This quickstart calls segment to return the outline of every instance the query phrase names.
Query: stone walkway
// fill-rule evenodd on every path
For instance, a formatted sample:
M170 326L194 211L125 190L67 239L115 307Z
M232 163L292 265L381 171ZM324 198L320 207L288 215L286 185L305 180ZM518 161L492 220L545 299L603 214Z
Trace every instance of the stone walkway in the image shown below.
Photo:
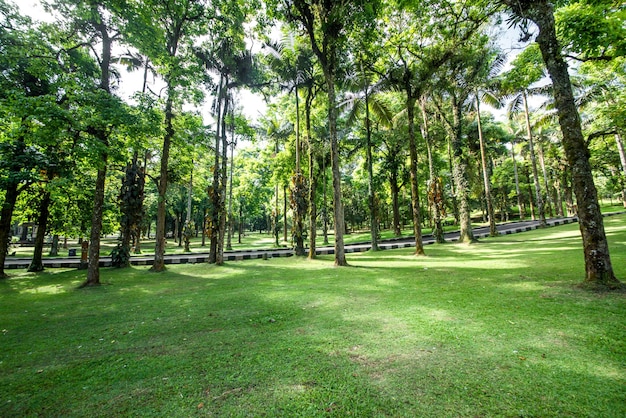
M283 249L253 250L228 251L224 253L224 261L234 261L265 258L288 257L295 255L293 249ZM165 255L165 264L208 263L209 253L190 253L188 254L177 254ZM505 235L524 232L539 228L539 221L525 221L508 223L496 225L500 235ZM43 258L44 268L78 268L80 264L80 257L66 257L64 258ZM406 248L414 246L414 237L395 238L379 242L379 246L381 250ZM15 258L7 257L5 264L5 269L23 269L28 268L31 258ZM368 241L344 246L346 253L364 252L369 250L372 246ZM565 218L555 218L546 220L549 227L578 222L578 217L567 217ZM131 265L152 265L154 257L150 256L131 256ZM474 237L483 238L489 236L489 227L484 227L474 228ZM334 254L334 247L321 247L316 250L317 255L327 255ZM445 233L445 240L452 242L458 240L459 232ZM100 267L111 267L111 257L100 257ZM431 234L424 234L423 239L424 245L433 244L434 240ZM607 213L603 216L611 216L626 213L626 212Z

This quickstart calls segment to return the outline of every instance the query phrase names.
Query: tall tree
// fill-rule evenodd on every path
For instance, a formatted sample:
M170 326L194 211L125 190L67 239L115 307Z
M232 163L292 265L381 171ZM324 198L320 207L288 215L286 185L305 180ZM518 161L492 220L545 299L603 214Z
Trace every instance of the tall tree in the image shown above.
M568 68L563 56L563 51L556 34L553 4L548 0L536 1L501 0L527 29L528 20L534 22L539 30L536 40L538 44L552 82L559 121L563 137L563 145L567 159L572 170L573 186L577 201L579 224L583 241L583 248L585 263L585 284L592 287L607 288L617 288L622 286L621 282L616 278L612 266L602 217L589 161L589 151L582 133L580 117L574 100Z
M366 58L361 54L355 63L354 70L345 78L351 91L346 93L343 105L349 107L348 124L354 124L357 119L361 119L365 128L365 142L366 166L368 177L368 198L370 221L371 251L379 251L378 242L378 211L376 193L374 181L372 142L373 119L376 115L378 122L377 126L391 127L392 121L391 111L385 103L376 96L377 88L372 85L376 73L366 70L366 66L370 67L374 62L365 62Z
M340 51L344 48L347 35L351 28L358 27L365 27L373 23L378 2L374 1L324 0L282 0L280 10L287 16L289 20L300 25L309 38L314 53L322 68L326 82L333 180L334 223L335 239L335 266L347 266L344 245L344 236L345 224L342 200L339 149L337 130L337 115L335 83L340 63Z
M502 88L504 92L512 93L511 101L508 106L508 112L511 118L516 113L522 111L524 116L531 165L535 189L535 200L541 226L546 227L546 219L544 205L544 201L540 184L537 161L535 150L535 139L533 135L528 102L531 95L544 94L549 91L549 87L530 87L542 79L544 70L539 51L535 45L531 45L514 59L512 63L512 68L502 75Z
M474 101L478 131L481 160L481 165L483 177L484 190L490 229L490 236L498 236L496 227L494 206L491 191L491 183L489 173L487 167L487 162L480 110L480 106L481 100L486 101L493 106L500 107L500 101L497 97L497 93L490 88L496 76L501 70L505 62L505 55L501 54L492 55L487 50L481 55L485 60L476 64L483 65L486 71L484 75L479 77L474 96Z
M103 1L56 0L48 6L59 13L65 18L69 38L76 43L65 50L71 55L73 50L84 49L91 53L97 64L97 72L86 74L96 79L95 88L83 92L82 105L79 111L81 125L80 129L96 141L91 145L94 150L94 162L97 169L89 245L87 279L81 286L95 286L100 284L99 260L100 254L100 243L103 221L103 210L105 199L105 185L111 142L114 132L120 125L123 118L120 112L124 107L112 91L113 64L112 55L113 45L121 36L112 11L116 5L112 2Z
M55 105L56 99L60 94L58 86L53 86L54 74L41 58L53 55L45 38L36 30L27 28L31 25L30 20L20 15L14 6L0 1L0 89L0 175L0 189L3 193L0 210L0 279L8 277L4 271L4 264L11 239L11 223L19 195L39 179L39 170L44 168L47 164L34 132L41 123L50 119L47 115L40 113L44 110L48 111Z
M126 20L126 30L129 41L153 62L165 83L164 131L158 180L158 190L156 238L154 261L151 270L157 272L165 270L164 256L165 252L166 204L166 197L168 185L168 169L171 145L176 132L174 121L176 109L180 107L183 96L192 97L194 84L193 79L202 72L194 65L196 61L191 47L195 38L206 31L208 9L204 0L151 0L143 1L129 0L124 13Z

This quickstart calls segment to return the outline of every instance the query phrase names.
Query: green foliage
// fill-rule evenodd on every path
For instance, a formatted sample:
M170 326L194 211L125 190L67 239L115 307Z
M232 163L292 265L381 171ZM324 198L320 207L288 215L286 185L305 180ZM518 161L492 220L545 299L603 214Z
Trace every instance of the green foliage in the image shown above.
M110 254L111 258L111 265L116 268L127 267L129 266L130 256L130 248L128 245L124 245L122 242L118 242L117 246L112 250Z
M537 43L532 43L519 54L515 58L511 63L511 68L502 77L501 85L503 92L507 92L513 94L529 87L543 78L545 74L545 66Z
M608 59L626 56L626 9L623 3L610 0L579 0L577 1L569 1L564 5L556 10L555 17L557 28L557 33L565 48L578 56L581 60Z

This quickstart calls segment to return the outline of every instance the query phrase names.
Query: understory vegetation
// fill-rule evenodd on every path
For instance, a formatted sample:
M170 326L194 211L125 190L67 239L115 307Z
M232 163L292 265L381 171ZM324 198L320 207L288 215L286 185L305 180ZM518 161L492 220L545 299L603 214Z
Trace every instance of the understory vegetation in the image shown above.
M41 273L18 272L0 283L0 416L180 416L260 416L411 417L480 416L527 417L568 416L626 417L626 327L626 300L622 292L594 293L578 288L583 270L579 228L575 224L486 239L471 245L450 244L430 246L427 257L415 257L410 249L348 255L350 267L334 268L331 256L305 261L299 258L259 260L212 265L204 264L171 266L163 273L149 273L147 268L101 269L102 286L76 290L85 277L81 271L52 269ZM626 271L626 216L620 215L604 220L617 276L624 279Z

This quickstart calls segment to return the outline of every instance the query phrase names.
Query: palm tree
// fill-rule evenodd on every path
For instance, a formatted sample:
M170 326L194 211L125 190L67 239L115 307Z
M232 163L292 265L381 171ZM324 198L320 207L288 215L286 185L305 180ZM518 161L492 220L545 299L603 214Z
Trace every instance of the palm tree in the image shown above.
M487 168L485 148L480 110L480 103L483 101L496 108L500 108L501 104L496 91L497 87L495 81L497 76L502 69L506 61L506 55L502 54L491 55L486 50L485 53L479 55L485 59L477 61L476 65L483 65L486 70L486 74L478 82L474 94L474 99L471 103L475 106L481 159L481 164L483 177L485 198L486 199L488 216L490 228L490 236L497 236L498 234L496 227L495 216L491 191L491 184Z
M368 196L370 215L371 251L378 251L378 229L376 199L374 187L374 183L372 149L372 123L371 114L374 113L378 119L380 125L390 127L392 123L392 119L391 112L386 103L378 98L375 94L381 85L375 86L371 86L371 81L375 74L366 70L361 56L358 64L358 68L347 76L345 80L346 84L353 90L346 93L343 102L339 105L349 110L347 121L348 125L353 125L360 115L364 123L366 132L365 142L366 162L368 177Z
M538 172L536 155L528 102L530 96L543 96L550 93L551 86L539 86L532 87L544 77L544 68L537 46L532 46L526 49L513 60L511 69L501 76L501 85L503 94L508 94L507 114L510 119L521 112L523 112L535 190L535 199L541 227L546 227L545 212Z
M315 77L314 73L313 54L312 50L303 47L298 41L293 32L286 32L279 43L266 43L263 48L269 52L271 68L288 84L283 86L294 93L296 107L295 138L295 171L292 178L291 193L291 203L293 210L294 221L292 234L294 241L296 255L304 255L304 220L309 202L307 202L307 192L308 186L301 170L301 152L302 148L300 130L300 106L299 87L311 85ZM310 105L309 100L305 104Z

